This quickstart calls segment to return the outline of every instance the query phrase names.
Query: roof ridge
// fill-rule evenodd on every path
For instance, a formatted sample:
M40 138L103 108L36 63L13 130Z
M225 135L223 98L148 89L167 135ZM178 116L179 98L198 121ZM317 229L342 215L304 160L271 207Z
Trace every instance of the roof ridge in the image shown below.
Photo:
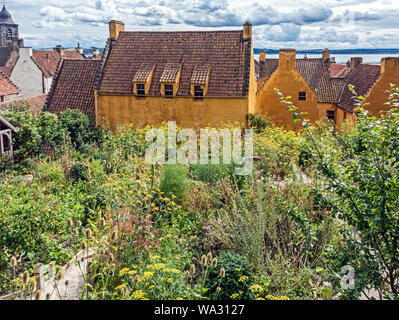
M20 94L21 90L15 83L14 85L14 83L6 74L1 71L0 70L0 74L5 77L6 80L19 91Z
M51 87L48 93L47 99L46 100L45 105L43 109L45 112L50 107L51 103L52 97L54 93L55 88L58 81L58 75L64 64L64 59L60 59L60 60L58 63L56 71L54 75Z

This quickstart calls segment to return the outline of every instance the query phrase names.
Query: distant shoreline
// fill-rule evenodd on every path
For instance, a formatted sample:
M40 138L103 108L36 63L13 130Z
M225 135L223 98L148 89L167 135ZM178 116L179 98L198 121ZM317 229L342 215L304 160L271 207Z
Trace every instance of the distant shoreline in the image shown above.
M362 55L367 54L399 54L399 49L396 49L392 48L390 49L331 49L331 54L358 54ZM324 49L313 49L309 50L297 50L298 55L299 54L322 54L323 50ZM276 49L266 49L254 48L254 54L259 54L261 50L265 50L269 54L278 54L280 50Z

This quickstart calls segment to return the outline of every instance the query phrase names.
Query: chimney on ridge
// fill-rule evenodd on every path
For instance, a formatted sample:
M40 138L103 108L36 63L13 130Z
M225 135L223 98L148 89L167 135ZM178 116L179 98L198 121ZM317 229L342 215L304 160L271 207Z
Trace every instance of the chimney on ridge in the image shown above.
M115 40L118 39L119 34L121 31L125 31L125 25L123 22L115 20L111 20L109 23L109 30L110 38Z
M266 52L265 50L261 50L260 53L259 62L265 62L266 60Z
M65 49L60 45L58 45L53 49L57 52L63 57L65 56Z
M381 74L389 76L393 75L397 77L399 76L399 58L390 57L386 57L381 59Z
M280 49L279 52L279 68L284 70L288 70L295 69L296 67L296 50L294 49Z
M323 50L322 55L323 62L330 62L331 58L331 54L330 50L326 48L326 49Z
M243 39L251 39L252 37L252 25L251 23L247 21L243 26Z
M349 65L350 69L353 69L358 66L358 65L363 63L363 58L359 57L352 57L350 60Z

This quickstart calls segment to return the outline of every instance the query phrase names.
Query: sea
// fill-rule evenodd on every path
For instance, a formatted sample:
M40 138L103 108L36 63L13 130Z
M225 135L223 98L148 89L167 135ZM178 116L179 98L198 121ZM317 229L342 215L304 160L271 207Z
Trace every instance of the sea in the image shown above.
M399 57L399 53L391 54L393 53L385 54L367 54L355 53L353 54L331 54L331 57L335 57L335 59L336 63L343 64L350 60L351 57L361 57L363 58L363 62L369 64L379 64L381 63L381 59L387 57ZM321 58L321 54L308 54L310 53L306 54L307 58ZM267 53L266 58L273 59L278 59L279 54L268 54ZM305 57L305 54L298 53L296 58L300 59ZM255 54L255 59L259 61L259 54Z

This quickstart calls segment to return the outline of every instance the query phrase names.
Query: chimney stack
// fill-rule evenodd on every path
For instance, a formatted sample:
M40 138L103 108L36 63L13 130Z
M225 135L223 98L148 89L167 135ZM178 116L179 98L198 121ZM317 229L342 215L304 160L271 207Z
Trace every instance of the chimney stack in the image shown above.
M285 70L291 70L296 68L296 50L294 49L280 49L279 52L279 68Z
M330 50L326 48L326 49L323 50L322 55L323 62L328 63L326 62L330 62L331 58L331 54Z
M83 48L80 47L80 43L79 42L76 48L77 49L75 50L81 54L83 54Z
M266 52L265 50L261 50L260 53L259 62L265 62L266 60Z
M386 76L394 76L398 77L399 75L399 58L387 57L382 59L381 60L381 74L385 75Z
M100 50L98 48L94 48L93 51L93 57L95 57L99 55L100 55Z
M358 65L363 63L363 58L359 57L352 57L350 60L349 66L351 70L352 69L353 69L358 66Z
M61 57L63 57L65 56L65 49L60 45L58 45L53 49L61 55Z
M121 31L125 31L125 25L123 22L115 20L111 20L109 23L109 30L110 38L116 40L117 38L118 40L119 34Z
M243 26L243 39L251 39L252 37L252 25L251 23L247 21Z

